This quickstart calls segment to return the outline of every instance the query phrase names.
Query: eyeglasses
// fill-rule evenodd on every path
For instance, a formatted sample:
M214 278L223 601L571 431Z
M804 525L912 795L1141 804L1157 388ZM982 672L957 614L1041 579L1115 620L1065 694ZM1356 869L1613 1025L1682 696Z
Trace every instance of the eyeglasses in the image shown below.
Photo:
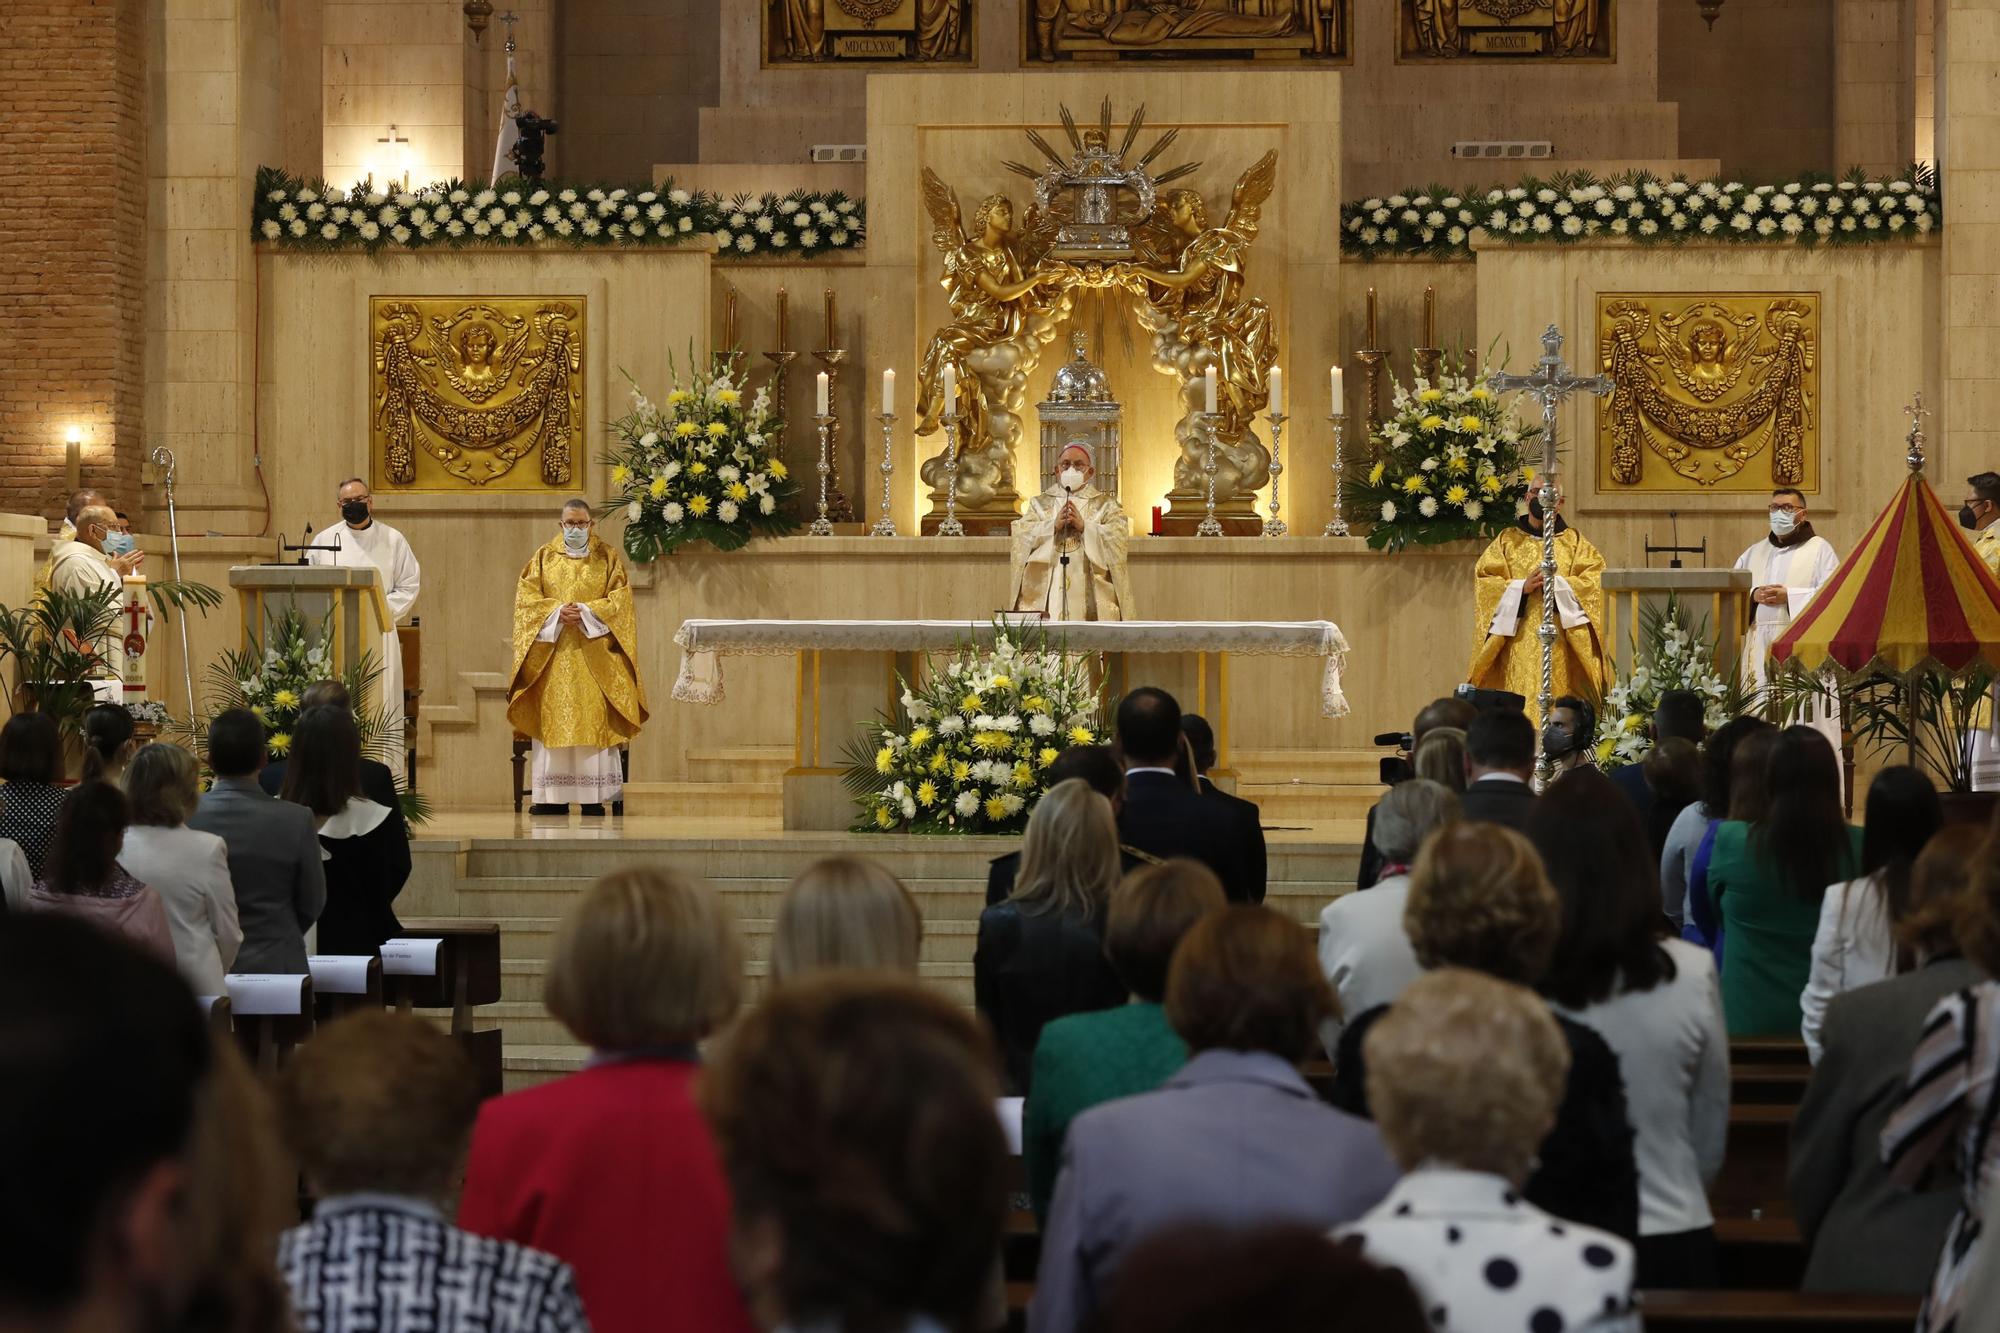
M1797 514L1805 512L1802 506L1789 503L1775 503L1767 506L1767 511L1772 514L1783 513Z

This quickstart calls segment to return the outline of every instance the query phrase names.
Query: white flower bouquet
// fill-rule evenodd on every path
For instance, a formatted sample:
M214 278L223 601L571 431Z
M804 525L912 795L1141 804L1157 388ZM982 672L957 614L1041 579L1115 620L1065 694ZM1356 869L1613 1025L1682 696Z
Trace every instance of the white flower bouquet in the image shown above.
M632 412L612 425L611 478L617 493L606 508L625 517L624 550L637 563L651 563L693 540L705 540L721 550L736 550L758 535L783 535L798 526L787 505L796 490L785 463L778 455L783 430L765 387L748 398L720 357L714 369L672 389L663 404L655 404L634 385Z
M1340 241L1343 252L1360 257L1419 256L1440 259L1470 258L1470 235L1476 228L1510 242L1571 242L1609 234L1648 243L1685 243L1697 240L1802 244L1853 244L1926 235L1941 225L1941 205L1934 169L1919 163L1896 179L1871 179L1858 170L1839 180L1807 175L1779 184L1754 184L1720 179L1692 182L1679 175L1668 181L1640 170L1605 179L1583 172L1528 179L1510 187L1455 191L1439 186L1347 202L1341 208Z
M1705 724L1710 731L1749 709L1752 701L1733 670L1725 674L1716 665L1717 646L1703 622L1691 628L1677 598L1670 596L1665 607L1643 606L1640 617L1640 644L1630 674L1614 680L1604 697L1596 746L1598 761L1606 769L1641 762L1654 744L1648 728L1661 696L1671 690L1692 690L1702 698Z
M991 651L961 649L949 662L927 658L920 685L903 684L897 716L872 725L850 753L846 781L861 811L861 828L946 833L1019 832L1048 784L1047 771L1064 748L1100 741L1101 691L1084 660L1047 647L1046 637L1020 638L1002 628Z
M1393 413L1371 436L1376 458L1348 494L1356 516L1374 523L1368 539L1370 547L1392 549L1470 539L1490 539L1524 513L1533 471L1527 460L1529 443L1541 436L1540 426L1521 427L1490 390L1469 380L1448 362L1435 383L1418 376L1410 387L1394 384Z

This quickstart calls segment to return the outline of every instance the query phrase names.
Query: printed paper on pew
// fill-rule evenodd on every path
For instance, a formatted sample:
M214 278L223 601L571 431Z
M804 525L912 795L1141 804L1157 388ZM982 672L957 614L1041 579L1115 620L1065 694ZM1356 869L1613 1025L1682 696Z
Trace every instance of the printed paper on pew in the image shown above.
M368 989L368 970L373 958L368 955L312 955L307 960L315 989L322 993L349 995L366 994Z
M295 1016L303 1014L308 977L297 974L228 974L225 979L233 1014L239 1017L272 1016Z
M997 1100L996 1107L1006 1139L1010 1155L1021 1156L1023 1151L1024 1097L1002 1097Z
M436 938L426 939L399 938L386 941L380 948L384 975L421 976L436 976L438 971L438 952L442 941Z

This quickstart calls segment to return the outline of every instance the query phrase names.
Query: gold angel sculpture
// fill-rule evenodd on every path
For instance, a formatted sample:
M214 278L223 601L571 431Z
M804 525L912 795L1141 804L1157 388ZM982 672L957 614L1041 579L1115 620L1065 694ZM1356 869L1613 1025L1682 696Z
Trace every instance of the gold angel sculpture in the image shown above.
M1042 264L1051 231L1031 209L1027 244L1018 238L1013 204L1005 195L990 195L974 210L970 232L963 226L956 193L927 167L922 174L923 196L933 224L932 239L944 256L943 285L953 316L934 336L921 363L916 433L925 437L938 431L945 412L944 371L948 365L956 378L955 439L947 441L946 453L957 449L957 506L962 513L1012 513L1017 497L1014 487L1014 450L1022 431L1028 381L1044 348L1067 318L1072 301L1063 266ZM945 453L924 463L921 475L939 496L947 484Z
M1142 297L1140 320L1152 335L1155 369L1179 380L1183 413L1176 427L1175 495L1187 498L1204 491L1208 439L1197 417L1204 405L1206 369L1214 363L1219 379L1216 492L1220 504L1240 510L1267 477L1269 454L1253 432L1254 417L1268 402L1267 375L1279 355L1271 315L1265 303L1245 295L1247 253L1259 230L1261 208L1275 188L1277 154L1267 152L1236 181L1227 218L1220 227L1209 227L1206 207L1199 194L1186 188L1167 192L1137 236L1141 255L1155 261L1121 266Z

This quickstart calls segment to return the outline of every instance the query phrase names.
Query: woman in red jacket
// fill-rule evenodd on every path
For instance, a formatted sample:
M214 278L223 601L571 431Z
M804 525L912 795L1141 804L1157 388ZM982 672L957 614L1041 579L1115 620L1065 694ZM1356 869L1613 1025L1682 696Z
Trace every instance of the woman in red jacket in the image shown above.
M600 878L560 930L546 983L546 1007L595 1055L580 1073L488 1102L475 1127L458 1222L463 1228L544 1250L570 1264L595 1333L748 1333L752 1327L731 1276L728 1259L729 1197L711 1138L693 1095L700 1070L696 1043L734 1016L740 1001L742 963L734 924L712 889L664 871L634 867Z

